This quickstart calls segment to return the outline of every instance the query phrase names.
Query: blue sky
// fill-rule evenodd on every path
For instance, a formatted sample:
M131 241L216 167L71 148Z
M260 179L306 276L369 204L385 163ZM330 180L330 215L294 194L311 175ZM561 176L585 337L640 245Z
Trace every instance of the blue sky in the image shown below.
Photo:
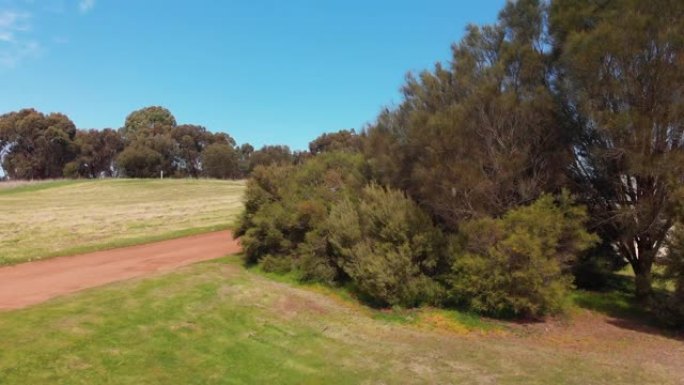
M143 106L161 105L171 109L179 123L201 124L211 130L228 132L240 143L249 142L256 146L267 144L286 144L295 149L305 149L309 141L322 133L347 128L359 129L373 120L382 108L400 101L399 89L407 72L431 68L435 62L449 60L451 43L459 40L468 23L492 23L505 0L342 1L304 0L277 1L74 0L0 0L0 114L29 106L45 112L64 112L81 128L120 127L128 113Z

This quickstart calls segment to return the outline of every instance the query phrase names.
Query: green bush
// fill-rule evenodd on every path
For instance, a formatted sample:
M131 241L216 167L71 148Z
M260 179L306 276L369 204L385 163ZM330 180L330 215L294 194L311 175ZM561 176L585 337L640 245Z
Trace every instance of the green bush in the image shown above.
M322 259L329 258L325 250L318 247L315 240L323 235L317 233L322 231L332 205L343 198L357 194L365 183L363 156L358 154L342 153L326 153L310 159L298 166L284 165L279 166L257 167L254 171L247 187L245 209L238 222L236 235L241 237L246 263L257 263L266 255L288 256L301 267L310 268L304 275L313 279L334 280L338 272L332 273L327 268L324 274L318 267L322 263L299 263L300 255L310 258L314 257ZM329 267L335 265L325 262Z
M238 153L231 145L224 143L214 143L209 145L203 150L201 154L202 174L207 177L221 179L237 178L239 176L238 161Z
M382 305L412 306L424 303L437 303L443 296L444 288L433 280L437 273L446 271L449 264L444 261L445 240L440 230L434 227L430 218L411 200L402 193L372 185L366 187L365 164L360 154L332 152L318 155L297 166L274 166L256 168L248 184L246 204L235 233L241 237L247 263L258 263L267 271L286 271L294 266L303 280L335 284L350 283L369 301Z
M66 163L63 169L63 176L66 178L78 179L81 175L81 165L79 162L75 161L71 161L71 162Z
M303 281L313 281L325 283L332 285L343 281L347 278L334 257L328 239L328 231L322 225L306 234L305 242L299 244L296 252L297 258L297 265Z
M161 153L151 148L143 146L138 146L130 145L118 155L116 162L118 167L126 177L141 178L150 178L157 177L162 169L163 157Z
M565 193L556 203L551 195L544 195L531 205L511 210L499 219L485 218L472 221L462 226L463 239L460 244L456 243L453 248L457 254L449 281L451 285L449 293L452 300L480 312L500 316L540 317L547 314L560 312L563 308L568 292L571 288L573 279L569 268L576 255L594 244L597 238L586 232L584 224L588 218L584 209L573 205L570 198Z
M329 240L332 254L336 256L338 264L350 278L355 288L367 299L380 305L416 306L425 303L435 304L442 298L443 287L432 279L437 275L439 265L444 265L444 236L432 223L431 219L411 200L400 191L387 189L372 184L364 188L358 202L351 199L345 199L333 206L328 221Z
M286 256L279 256L267 255L260 259L259 265L263 271L267 272L271 272L281 274L289 273L292 269L292 260Z
M556 202L552 196L545 195L532 205L511 210L500 219L484 218L464 223L460 233L450 241L419 205L399 190L388 189L368 182L363 158L359 154L332 152L315 156L298 165L257 167L248 184L246 204L236 232L241 238L247 263L259 263L265 271L285 272L295 268L302 280L348 285L356 290L362 298L376 305L409 307L424 304L442 304L448 301L488 314L538 317L561 310L573 280L572 267L577 255L592 245L596 239L584 230L587 214L564 193Z

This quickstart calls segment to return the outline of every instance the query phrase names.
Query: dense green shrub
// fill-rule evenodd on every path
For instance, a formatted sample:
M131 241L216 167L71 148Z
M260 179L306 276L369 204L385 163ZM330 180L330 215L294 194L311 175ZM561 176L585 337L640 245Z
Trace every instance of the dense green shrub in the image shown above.
M566 193L557 200L547 194L531 205L511 210L501 218L484 218L463 223L460 234L450 242L423 209L403 192L367 183L364 160L359 154L333 152L320 154L299 165L257 167L248 185L246 207L239 222L237 235L242 236L246 263L259 263L265 271L284 272L296 269L302 280L351 285L366 301L383 306L415 306L423 304L443 304L445 299L487 314L538 317L561 310L568 291L572 285L572 267L577 255L595 243L595 237L587 233L583 226L588 217L583 208L575 206Z
M444 236L432 223L431 219L411 200L403 193L397 190L387 189L372 184L363 189L358 202L351 199L342 200L332 208L327 226L331 251L337 258L338 263L361 294L371 301L381 305L415 306L424 303L437 303L441 296L443 287L432 279L437 275L439 266L444 266Z
M284 213L281 206L282 201L278 192L280 186L284 185L288 177L293 171L292 167L282 166L260 167L254 170L252 177L248 182L246 193L245 209L240 217L236 231L236 236L240 236L246 263L257 263L259 259L269 254L278 253L285 254L281 242L285 239L279 226L283 222L279 214Z
M459 250L452 269L450 295L453 300L480 312L501 316L514 316L537 317L561 311L568 292L572 286L572 278L568 267L577 254L591 246L597 239L585 231L584 224L588 217L584 209L573 205L571 199L565 194L556 203L551 195L545 195L531 205L511 210L499 219L485 218L472 221L462 226L463 242L454 247Z
M118 167L125 176L137 178L151 178L159 176L159 173L162 168L163 157L159 152L147 147L141 146L129 146L118 155L116 162Z
M292 269L292 260L287 256L279 256L267 255L260 259L259 264L263 271L276 273L283 274L290 272Z
M65 178L69 178L76 179L80 177L81 172L81 166L78 162L74 161L73 161L66 163L63 169L63 175Z
M334 203L346 197L355 195L362 188L366 181L364 174L364 162L361 155L346 153L327 153L308 160L297 166L285 165L256 168L248 184L246 206L236 229L236 235L240 236L245 253L245 262L256 263L268 255L287 256L297 260L299 255L306 256L311 253L320 258L328 258L327 253L316 246L317 238L325 235L316 234L322 231L330 209ZM302 265L311 279L334 280L338 272L331 273L328 268L323 275L315 273L320 262Z
M297 166L258 167L248 185L246 206L236 233L242 237L246 263L259 263L267 271L286 271L295 266L303 280L316 281L332 284L349 282L369 301L382 305L414 306L423 303L436 303L444 290L433 278L446 269L444 237L424 212L402 192L382 188L375 185L366 186L363 157L359 154L333 152L318 155Z
M202 174L208 177L221 179L236 178L240 175L238 167L238 154L234 147L225 143L216 143L208 145L201 153Z

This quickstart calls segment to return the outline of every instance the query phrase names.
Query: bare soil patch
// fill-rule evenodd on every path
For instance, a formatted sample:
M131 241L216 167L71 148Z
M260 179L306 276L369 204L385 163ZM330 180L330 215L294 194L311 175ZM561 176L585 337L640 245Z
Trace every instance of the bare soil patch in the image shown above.
M171 270L193 263L217 258L240 251L240 246L229 231L222 231L142 245L27 263L0 268L0 310L16 309L43 302L58 296L114 282Z

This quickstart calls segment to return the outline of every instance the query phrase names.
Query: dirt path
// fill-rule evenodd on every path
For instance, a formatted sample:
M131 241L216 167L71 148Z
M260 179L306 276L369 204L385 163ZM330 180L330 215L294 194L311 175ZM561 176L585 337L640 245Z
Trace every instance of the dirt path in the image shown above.
M142 245L27 263L0 268L0 310L16 309L39 303L58 296L113 282L175 269L181 266L205 260L213 259L238 252L241 248L228 230Z

